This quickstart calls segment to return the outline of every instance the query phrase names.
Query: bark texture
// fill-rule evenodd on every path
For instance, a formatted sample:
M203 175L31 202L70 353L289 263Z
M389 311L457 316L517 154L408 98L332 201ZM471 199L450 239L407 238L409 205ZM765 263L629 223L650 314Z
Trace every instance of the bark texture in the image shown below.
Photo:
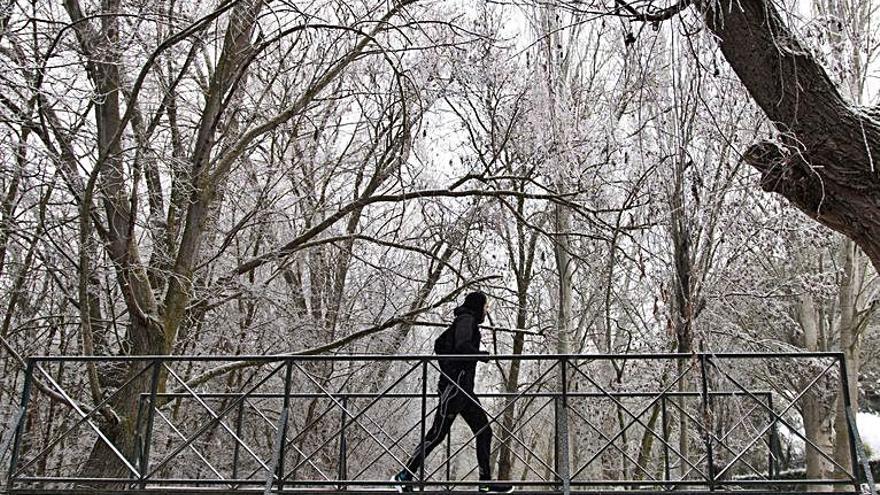
M832 472L832 465L823 454L827 455L833 452L832 431L832 402L830 398L821 393L821 388L813 387L805 394L800 402L799 407L803 420L805 437L814 445L805 445L806 479L828 479ZM805 293L800 296L795 308L795 316L802 330L802 342L798 342L807 352L820 352L828 349L822 316L812 295ZM831 491L831 485L809 485L809 491L822 492ZM806 378L795 386L802 390L809 385Z
M820 65L800 43L782 20L775 6L766 0L721 1L703 6L706 24L717 37L722 53L756 102L780 131L779 140L754 144L745 154L745 161L762 173L762 187L767 191L779 193L812 218L852 239L864 250L876 268L880 268L880 172L874 158L880 159L880 125L871 110L856 107L848 103Z

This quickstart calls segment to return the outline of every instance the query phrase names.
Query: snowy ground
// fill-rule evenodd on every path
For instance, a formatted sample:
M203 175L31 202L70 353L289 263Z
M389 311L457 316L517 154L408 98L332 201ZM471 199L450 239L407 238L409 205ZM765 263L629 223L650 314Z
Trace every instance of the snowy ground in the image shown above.
M861 439L869 454L871 460L880 460L880 415L872 413L859 412L857 416L857 423ZM792 434L784 427L779 427L780 436L784 439L785 444L789 445L793 452L803 456L804 446L804 442L796 435ZM801 428L799 433L804 434Z
M857 413L857 420L858 430L864 444L870 452L870 456L872 460L880 459L880 415L869 413Z

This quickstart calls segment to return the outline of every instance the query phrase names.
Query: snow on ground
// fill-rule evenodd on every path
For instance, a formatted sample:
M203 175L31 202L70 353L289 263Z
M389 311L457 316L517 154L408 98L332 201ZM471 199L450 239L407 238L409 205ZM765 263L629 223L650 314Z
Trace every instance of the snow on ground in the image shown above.
M864 445L869 453L871 460L880 460L880 414L861 412L857 414L857 424L860 436ZM804 443L802 439L789 431L785 426L780 425L778 430L780 435L783 439L784 444L790 447L793 453L803 456L804 448ZM805 434L800 427L798 430L801 435Z
M857 414L857 424L859 433L863 443L870 452L870 456L872 460L880 460L880 415L861 412Z

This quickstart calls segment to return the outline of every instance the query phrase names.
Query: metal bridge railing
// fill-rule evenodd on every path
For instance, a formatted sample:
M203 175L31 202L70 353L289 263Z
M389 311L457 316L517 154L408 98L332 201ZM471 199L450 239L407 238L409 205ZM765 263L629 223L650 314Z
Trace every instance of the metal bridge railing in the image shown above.
M387 492L393 489L389 477L404 468L417 445L421 445L438 402L433 384L441 373L437 356L153 356L122 358L84 357L36 357L29 360L13 436L5 441L11 453L7 486L10 493L89 493L135 491L170 493ZM818 445L804 434L802 416L807 409L831 413L839 389L848 394L846 370L840 353L724 354L547 355L493 356L479 367L477 394L494 431L492 463L525 493L605 492L621 489L711 491L722 490L800 492L819 486L876 493L852 411L846 408L848 459L842 459L827 445ZM473 491L477 466L471 448L475 434L460 427L414 476L411 488L422 493ZM793 477L784 471L802 467L802 458L788 453L797 445L825 467L818 478ZM103 393L97 397L88 380L90 373L102 374ZM509 386L510 367L517 362L520 382ZM456 356L460 359L477 359L485 356Z

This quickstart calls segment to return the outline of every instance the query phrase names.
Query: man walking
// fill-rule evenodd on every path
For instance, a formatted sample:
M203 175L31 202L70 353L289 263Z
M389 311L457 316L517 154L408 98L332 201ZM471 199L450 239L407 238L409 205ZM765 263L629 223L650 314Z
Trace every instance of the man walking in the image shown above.
M491 482L491 471L490 456L492 433L487 416L474 392L476 361L472 359L439 359L441 374L438 384L439 404L430 429L426 434L423 444L418 447L405 468L392 479L399 483L396 487L399 492L412 492L413 475L418 473L427 456L447 437L457 416L461 415L475 435L480 484L479 489L480 493L509 493L513 491L513 486ZM479 355L488 356L488 352L480 350L481 337L478 325L483 322L487 311L487 296L481 292L472 292L466 296L464 303L454 310L455 318L452 324L435 342L435 353L442 355ZM479 359L484 362L489 359Z

